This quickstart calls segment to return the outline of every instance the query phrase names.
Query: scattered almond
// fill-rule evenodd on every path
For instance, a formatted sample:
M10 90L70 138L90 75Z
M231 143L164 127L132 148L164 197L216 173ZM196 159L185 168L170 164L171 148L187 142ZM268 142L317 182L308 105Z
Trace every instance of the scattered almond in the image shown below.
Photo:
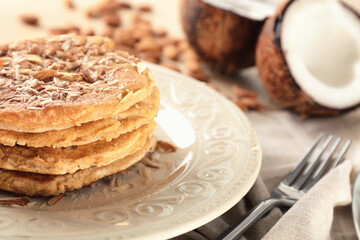
M159 140L158 139L156 147L156 151L160 152L165 153L175 152L177 148L175 146L168 142Z
M63 60L67 60L74 61L77 60L68 52L57 50L56 52L56 56Z
M89 72L87 72L89 71L85 69L81 69L80 72L83 78L86 82L91 83L95 82L94 79L92 79Z
M2 56L6 55L7 52L9 48L8 44L0 44L0 56Z
M95 31L92 29L88 29L84 31L83 32L82 34L86 36L94 36L95 35Z
M39 24L39 18L34 14L27 13L25 14L20 15L20 18L22 22L29 25L36 26Z
M140 52L139 55L142 60L154 63L160 63L161 57L161 52L159 51L147 51L145 52Z
M57 71L52 69L46 69L41 71L40 71L34 74L33 73L33 77L39 80L44 81L52 77L54 77Z
M179 53L180 53L178 48L176 46L172 45L168 45L164 47L162 51L163 56L164 56L170 59L175 60L179 57Z
M202 68L197 69L199 70L192 72L187 73L192 77L203 82L207 82L205 83L209 82L209 77L203 72Z
M69 34L70 33L80 34L80 30L79 27L75 26L70 26L66 27L57 27L51 28L48 30L50 34L55 35Z
M102 34L104 36L111 38L113 38L114 32L114 28L112 27L107 26L104 30Z
M103 15L102 18L103 21L109 26L114 27L118 27L121 23L119 15L115 12L111 12L111 13Z
M64 0L64 4L66 8L70 9L74 9L75 7L73 0Z
M43 64L43 58L37 55L29 54L25 54L24 57L24 59L28 60L30 62L41 65Z
M253 98L239 98L241 99L236 99L233 101L240 109L245 110L251 110L260 111L260 113L263 109L261 105L258 101L257 99Z
M30 204L30 198L26 197L19 197L15 198L0 198L0 204L11 204L23 206L28 204L29 202Z
M83 79L81 74L75 73L61 72L57 72L55 75L55 77L58 77L64 80L77 81L81 80Z
M128 2L124 1L122 1L118 2L118 4L119 8L124 9L132 9L132 5Z
M4 156L4 154L2 150L0 150L0 158L1 160Z
M121 192L132 189L133 187L133 185L128 183L124 183L126 184L122 184L117 187L115 187L111 190L118 192Z
M232 92L236 99L237 98L245 98L243 97L256 98L257 96L257 94L256 93L245 89L241 87L236 84L233 84L231 88Z
M142 168L141 171L142 176L144 176L146 178L150 178L151 176L151 174L148 168Z
M163 37L167 36L168 33L167 32L165 28L157 27L152 30L154 35L158 37Z
M133 47L136 42L136 40L133 36L131 31L128 29L126 29L118 28L114 30L113 38L116 44L126 45L127 46Z
M154 168L160 168L160 166L158 164L147 157L145 157L142 161L146 166Z
M47 201L47 203L49 206L53 206L59 202L60 200L64 198L65 194L63 192L62 194L55 196L51 198Z
M139 5L138 9L140 10L138 11L145 12L152 12L152 6L147 4L141 4L143 5Z
M139 43L135 44L135 49L139 51L160 51L161 49L159 45L157 43L154 38L150 37L143 37L145 38L141 39Z
M121 4L120 4L115 0L105 0L107 1L100 2L100 3L93 6L86 11L87 16L90 18L97 18L103 16L104 14L113 13L117 11L117 10L121 8Z

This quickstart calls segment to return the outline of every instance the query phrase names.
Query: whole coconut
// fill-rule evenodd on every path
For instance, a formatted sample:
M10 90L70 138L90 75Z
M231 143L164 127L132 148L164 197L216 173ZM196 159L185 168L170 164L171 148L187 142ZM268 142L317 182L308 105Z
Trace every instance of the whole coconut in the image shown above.
M284 13L289 5L295 1L290 1L281 5L273 17L268 18L266 21L259 37L256 49L256 65L259 71L259 75L265 88L272 99L280 105L284 107L295 111L304 116L313 115L319 116L330 115L337 115L342 112L353 108L343 109L334 109L321 105L316 102L304 91L300 87L292 76L285 58L285 54L281 47L280 31Z
M182 0L180 7L181 19L183 28L190 44L194 49L202 60L209 65L211 69L229 74L250 66L254 65L255 48L257 39L264 21L258 21L246 18L233 13L210 5L199 0Z

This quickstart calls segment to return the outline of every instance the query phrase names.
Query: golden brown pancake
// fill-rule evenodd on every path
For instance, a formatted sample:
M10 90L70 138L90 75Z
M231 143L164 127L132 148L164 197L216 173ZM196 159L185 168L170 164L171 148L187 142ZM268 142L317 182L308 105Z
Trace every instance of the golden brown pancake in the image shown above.
M114 52L114 43L106 37L95 36L89 37L70 35L61 35L15 42L9 44L0 45L0 129L22 132L42 132L66 129L89 122L113 117L126 110L136 103L143 100L151 94L154 85L150 72L140 60L124 51Z
M126 169L142 159L149 150L153 144L154 138L149 138L146 142L143 148L123 158L117 160L108 165L101 167L91 167L71 174L59 175L56 176L15 171L0 169L0 189L30 196L48 196L57 195L64 192L79 189L107 176L117 173Z
M64 147L84 145L95 141L102 140L110 141L111 139L119 137L122 134L132 131L149 122L152 121L157 114L159 105L159 92L157 87L154 87L153 94L141 102L137 103L127 110L114 117L90 122L64 130L56 130L38 133L24 133L0 129L0 144L11 146L19 145L31 147L43 147L47 146L52 147Z
M10 146L0 145L0 168L10 170L47 174L58 175L69 173L73 173L81 169L85 169L94 166L102 166L107 165L120 158L122 158L139 150L143 147L147 139L151 134L155 128L156 125L154 121L151 122L131 132L121 135L109 142L103 140L84 145L64 148L56 148L48 147L36 148L20 146L8 147Z

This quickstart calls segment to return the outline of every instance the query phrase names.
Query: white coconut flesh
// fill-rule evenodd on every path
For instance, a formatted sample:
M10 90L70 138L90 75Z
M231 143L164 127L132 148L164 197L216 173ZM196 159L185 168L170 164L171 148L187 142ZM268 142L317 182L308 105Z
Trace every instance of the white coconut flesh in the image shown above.
M302 90L316 102L323 106L335 109L344 109L360 104L360 20L356 14L337 0L294 0L288 7L284 14L280 32L281 46L283 53L291 74L296 82Z

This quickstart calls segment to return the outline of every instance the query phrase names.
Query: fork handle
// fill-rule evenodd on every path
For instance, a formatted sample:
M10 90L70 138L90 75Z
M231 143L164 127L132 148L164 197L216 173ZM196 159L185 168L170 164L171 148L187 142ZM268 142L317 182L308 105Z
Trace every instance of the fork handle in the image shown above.
M247 229L251 227L252 225L269 212L274 208L280 206L291 206L295 203L296 199L287 199L271 198L263 201L256 206L245 215L228 228L215 239L218 240L232 240L239 239Z

